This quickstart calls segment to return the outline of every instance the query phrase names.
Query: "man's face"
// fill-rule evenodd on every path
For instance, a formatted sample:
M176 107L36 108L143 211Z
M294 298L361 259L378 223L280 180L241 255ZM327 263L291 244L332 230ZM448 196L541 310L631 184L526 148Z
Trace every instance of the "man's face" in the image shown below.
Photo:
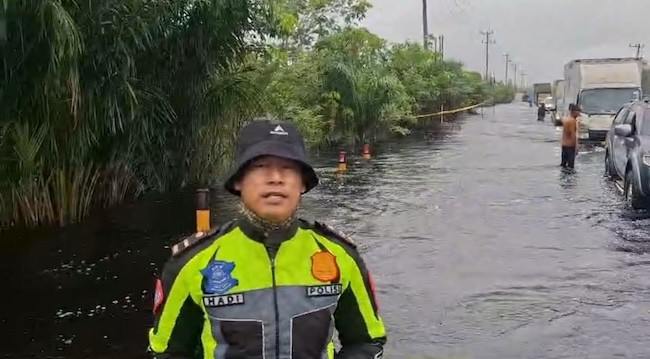
M246 169L242 178L234 186L236 190L240 191L243 204L254 213L265 220L276 223L281 223L287 220L295 211L299 204L301 195L305 190L300 165L292 161L272 156L265 156L253 160Z

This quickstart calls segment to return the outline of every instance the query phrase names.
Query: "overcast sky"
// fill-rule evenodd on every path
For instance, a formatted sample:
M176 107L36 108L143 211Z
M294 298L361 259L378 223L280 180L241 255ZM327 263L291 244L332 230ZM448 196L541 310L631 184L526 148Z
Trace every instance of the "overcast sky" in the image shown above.
M493 29L496 43L491 46L490 69L500 79L504 79L505 65L504 53L508 52L528 75L528 82L549 82L563 77L563 65L573 58L598 57L616 57L633 56L636 50L629 47L630 43L646 43L645 53L650 58L650 0L428 0L428 22L430 34L445 34L445 56L460 60L469 69L485 73L485 48L480 30ZM370 0L373 6L363 24L368 29L392 42L409 40L422 42L422 0ZM512 79L512 66L508 77Z

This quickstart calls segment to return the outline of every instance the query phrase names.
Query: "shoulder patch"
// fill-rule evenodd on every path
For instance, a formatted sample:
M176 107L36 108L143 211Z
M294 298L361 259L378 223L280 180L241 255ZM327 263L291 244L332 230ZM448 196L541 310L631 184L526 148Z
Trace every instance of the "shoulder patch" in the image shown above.
M175 257L205 240L225 232L233 226L234 220L225 224L220 227L216 227L207 232L198 232L185 238L171 247L172 256Z
M356 243L345 234L335 229L331 226L327 224L321 222L315 221L314 224L315 229L325 234L331 235L347 243L356 249L357 247Z

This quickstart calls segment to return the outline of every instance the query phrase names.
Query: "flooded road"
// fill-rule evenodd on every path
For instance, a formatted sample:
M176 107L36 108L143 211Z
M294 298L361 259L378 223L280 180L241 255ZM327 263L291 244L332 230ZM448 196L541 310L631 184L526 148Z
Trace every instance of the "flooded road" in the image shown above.
M386 358L645 358L649 357L650 291L650 215L626 209L619 191L603 178L603 150L585 147L576 158L576 174L564 174L559 167L559 132L547 122L535 122L535 109L517 103L490 109L445 128L430 139L417 138L388 145L368 163L349 163L349 174L339 178L333 175L336 156L321 160L322 185L305 198L302 208L306 218L323 218L357 240L376 279L381 310L389 332ZM25 235L2 233L2 277L6 294L0 319L1 353L8 358L145 358L146 328L150 324L152 276L168 256L170 243L194 229L192 193L148 200L124 206L66 230L43 230ZM230 220L234 212L226 197L213 199L215 222Z

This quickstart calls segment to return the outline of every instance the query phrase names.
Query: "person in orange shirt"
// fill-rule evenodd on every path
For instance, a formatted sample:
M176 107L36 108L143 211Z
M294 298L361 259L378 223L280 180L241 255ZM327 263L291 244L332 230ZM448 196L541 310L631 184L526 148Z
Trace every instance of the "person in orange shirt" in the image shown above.
M574 104L570 104L569 107L570 115L563 120L563 127L561 144L562 148L562 159L561 166L564 168L568 168L573 169L575 160L578 142L578 131L579 117L581 112L580 107Z

